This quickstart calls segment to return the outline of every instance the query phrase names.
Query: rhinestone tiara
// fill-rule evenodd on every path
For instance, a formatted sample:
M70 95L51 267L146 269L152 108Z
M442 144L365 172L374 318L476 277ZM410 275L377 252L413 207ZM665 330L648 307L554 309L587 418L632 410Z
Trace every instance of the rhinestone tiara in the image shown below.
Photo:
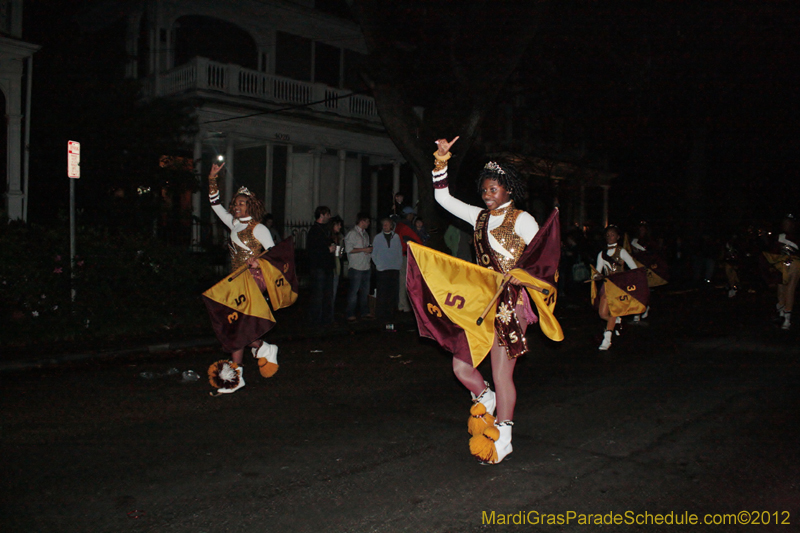
M505 171L501 168L499 164L493 161L489 161L485 166L484 169L490 170L496 172L500 174L505 174Z

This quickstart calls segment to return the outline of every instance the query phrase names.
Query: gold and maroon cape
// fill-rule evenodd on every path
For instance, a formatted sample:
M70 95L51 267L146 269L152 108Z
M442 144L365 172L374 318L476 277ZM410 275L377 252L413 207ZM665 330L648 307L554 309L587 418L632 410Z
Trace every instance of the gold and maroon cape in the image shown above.
M634 250L629 242L627 233L625 234L623 246L632 257L637 266L645 268L649 287L655 287L667 284L669 279L669 267L665 259L658 253L648 251Z
M416 316L420 335L434 340L457 357L477 367L491 349L495 334L497 307L493 306L479 326L477 321L503 281L503 274L415 243L409 242L408 251L407 287L410 301ZM549 294L526 288L532 302L537 307L540 326L545 335L556 341L564 340L563 332L554 314L557 297L557 272L560 255L560 235L557 210L555 211L526 248L511 275L524 282L547 290Z
M781 284L788 284L788 276L789 268L793 261L800 261L800 258L796 256L778 253L772 253L764 251L762 253L768 264L781 274Z
M641 267L627 271L614 273L598 280L593 280L591 284L591 302L596 308L599 304L600 284L605 292L610 314L615 317L632 315L644 313L649 303L650 292L648 282L648 276L645 268ZM592 275L597 274L597 270L592 266Z
M246 265L243 273L234 277L235 272L227 276L202 294L214 331L225 351L232 352L242 348L264 335L275 325L274 310L290 306L296 301L298 285L295 268L293 239L286 239L271 249L257 261L266 282L266 299Z

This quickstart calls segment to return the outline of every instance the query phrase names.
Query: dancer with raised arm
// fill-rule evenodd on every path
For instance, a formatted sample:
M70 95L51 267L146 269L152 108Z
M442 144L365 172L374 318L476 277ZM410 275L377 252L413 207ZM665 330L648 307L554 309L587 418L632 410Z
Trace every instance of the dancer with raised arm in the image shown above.
M259 222L264 214L264 207L261 201L245 187L241 187L231 201L227 210L221 205L218 181L219 174L225 164L213 163L209 175L209 198L212 209L230 231L229 249L231 257L232 273L246 266L262 294L267 288L267 283L258 262L258 257L263 252L273 247L274 243L268 228ZM217 363L209 370L210 379L220 393L231 393L245 386L242 366L244 349L250 346L253 356L259 359L260 373L265 377L270 377L278 371L277 357L278 346L260 340L261 329L253 328L247 340L232 347L231 360L233 364L224 360ZM236 338L241 339L242 335L237 332ZM215 326L221 326L217 320Z
M438 148L434 155L433 186L436 201L449 212L472 225L478 264L504 274L516 266L526 247L534 238L540 228L531 214L515 208L515 201L524 197L526 187L511 165L488 162L478 176L477 185L484 203L483 207L469 205L451 196L448 186L448 161L451 156L450 150L459 137L449 141L443 138L436 141ZM517 357L528 351L525 334L528 324L536 319L526 292L519 287L519 282L513 277L508 279L512 286L504 298L509 300L500 304L500 327L496 329L490 353L494 392L484 379L480 371L469 362L469 354L454 353L452 364L457 379L470 391L474 404L472 413L475 417L475 408L480 406L479 413L496 414L494 425L500 434L493 446L497 452L488 460L475 453L472 440L473 453L485 464L500 463L512 450L512 428L517 395L513 375ZM474 439L480 436L470 427Z

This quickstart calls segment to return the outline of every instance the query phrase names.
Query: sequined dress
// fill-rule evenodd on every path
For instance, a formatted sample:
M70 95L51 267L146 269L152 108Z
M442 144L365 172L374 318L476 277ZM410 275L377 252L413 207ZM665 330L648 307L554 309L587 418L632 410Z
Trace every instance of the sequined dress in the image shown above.
M232 263L232 270L236 270L246 263L249 259L274 246L273 240L268 228L249 217L236 218L220 204L220 197L216 179L209 179L209 199L213 210L230 231L230 240L228 244Z
M455 198L450 195L447 180L447 164L438 160L433 173L435 199L443 207L455 216L471 224L474 229L474 241L476 249L476 260L479 265L505 273L514 267L527 246L538 232L539 227L533 216L524 211L516 209L511 201L493 210L470 205ZM518 309L522 309L528 323L536 322L537 318L524 292L510 285L507 291L500 297L495 330L499 344L506 347L510 357L515 357L529 351L516 314Z

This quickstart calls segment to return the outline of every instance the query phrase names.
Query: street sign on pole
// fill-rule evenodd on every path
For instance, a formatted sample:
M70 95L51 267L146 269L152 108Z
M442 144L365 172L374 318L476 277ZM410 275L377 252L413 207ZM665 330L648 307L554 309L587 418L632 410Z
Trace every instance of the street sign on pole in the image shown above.
M69 209L70 225L70 254L71 278L74 279L75 273L76 240L75 231L76 226L75 215L75 179L80 178L80 143L72 140L68 141L68 177L71 178L70 183L70 205ZM71 287L71 301L75 302L76 292L74 286Z
M80 143L75 141L70 140L68 143L68 177L76 179L80 178Z

